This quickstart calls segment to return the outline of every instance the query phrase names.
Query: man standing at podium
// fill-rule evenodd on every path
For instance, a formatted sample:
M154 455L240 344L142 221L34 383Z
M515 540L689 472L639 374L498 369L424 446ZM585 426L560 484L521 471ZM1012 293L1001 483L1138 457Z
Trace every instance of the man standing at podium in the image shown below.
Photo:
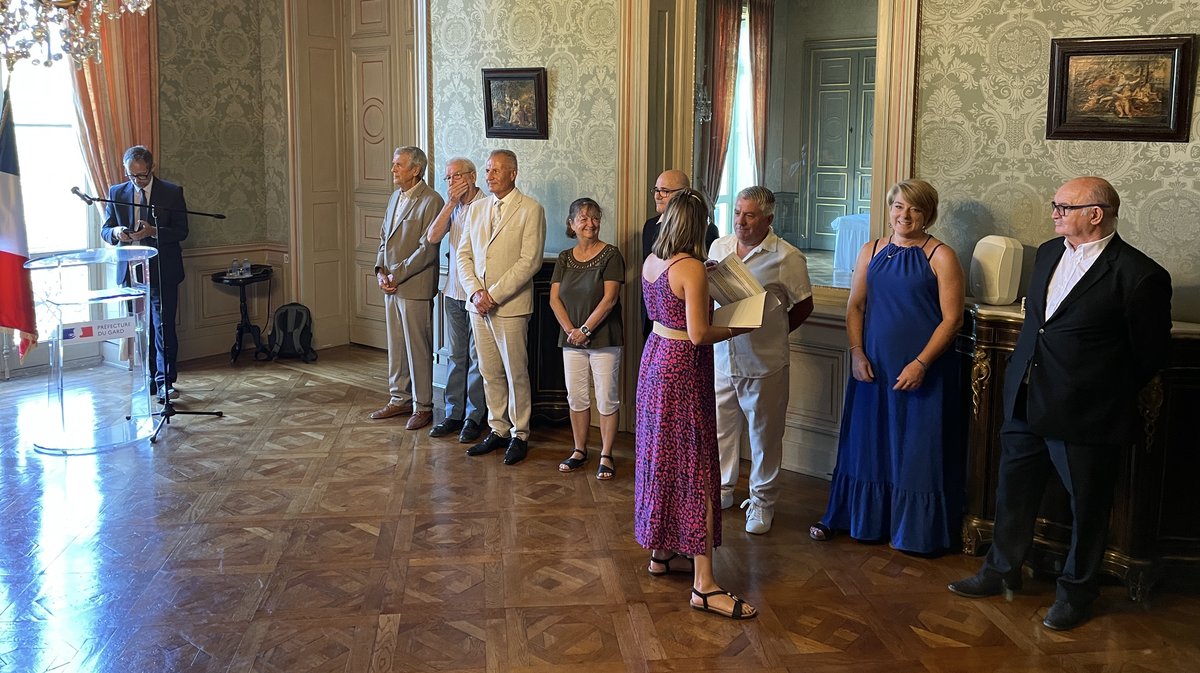
M127 181L113 186L109 189L108 199L121 203L107 203L101 238L113 245L139 245L157 248L159 254L150 261L150 310L153 338L149 339L148 359L152 378L151 391L156 394L160 403L178 396L173 387L177 377L176 361L178 348L176 321L179 285L185 277L180 244L189 234L183 187L155 177L153 155L145 146L137 145L126 150L123 160ZM117 282L129 285L129 267L120 267Z

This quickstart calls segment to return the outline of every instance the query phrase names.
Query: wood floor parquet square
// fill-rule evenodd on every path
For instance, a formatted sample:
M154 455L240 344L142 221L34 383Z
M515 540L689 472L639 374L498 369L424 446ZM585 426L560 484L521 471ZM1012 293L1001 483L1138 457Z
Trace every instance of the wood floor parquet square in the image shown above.
M164 569L157 572L150 580L131 612L142 623L249 623L264 595L271 571L226 567L213 569L189 570Z
M503 549L500 514L494 512L476 513L435 513L422 512L402 515L399 520L396 551L416 554L434 552L450 555L499 554Z
M310 519L298 525L282 558L285 562L338 563L369 563L387 565L394 544L396 525L394 521L375 518L353 518L349 519Z
M507 611L506 620L508 627L508 656L513 669L549 667L553 670L563 670L568 667L579 666L594 670L608 664L620 664L623 660L622 645L618 637L620 631L618 622L628 622L627 611L580 606L568 613L556 608L515 608Z
M301 618L308 619L357 615L378 614L383 596L383 585L386 578L386 569L380 566L364 567L347 567L343 564L316 568L294 567L282 563L273 575L266 597L258 609L259 615L268 615L278 618Z
M565 554L551 553L504 553L504 607L592 605L619 603L623 598L616 570L608 556L598 552Z
M824 510L829 482L784 471L773 529L764 536L746 534L742 509L723 510L723 545L713 553L718 582L760 608L758 619L737 622L690 609L691 574L657 577L647 574L648 553L633 536L634 456L632 435L617 436L615 480L595 480L599 435L591 431L589 464L573 474L556 470L572 441L569 426L533 425L529 458L514 467L502 464L503 451L471 458L455 435L430 439L427 429L406 431L405 416L375 422L366 415L387 401L386 353L365 347L323 349L319 362L207 359L182 365L180 408L224 411L224 418L175 415L158 440L84 456L45 456L33 451L32 438L45 419L45 380L0 382L0 577L0 673L402 673L625 673L847 673L1190 673L1200 659L1200 597L1169 586L1134 604L1121 586L1104 585L1093 619L1072 632L1050 632L1040 623L1055 594L1053 578L1029 577L1019 593L974 601L952 596L945 584L975 572L981 559L954 554L928 559L841 537L821 544L808 539L807 528ZM84 389L99 399L113 372L95 367Z
M126 673L222 673L227 672L244 634L243 628L238 626L205 624L198 625L182 624L177 626L143 625L131 625L117 632L98 657L97 670L111 670Z
M293 534L293 526L277 524L271 525L220 523L196 525L166 561L164 567L170 569L201 568L219 570L232 567L270 571L278 561Z
M230 486L226 486L211 495L211 503L198 521L206 523L266 522L296 518L305 510L313 496L313 487L301 485L257 486L240 482Z
M413 611L398 614L384 613L379 620L376 650L380 655L372 665L371 673L398 673L414 671L442 671L456 673L480 673L497 670L510 670L505 645L505 616L503 611L461 612L442 610Z
M382 611L396 613L421 608L413 606L436 605L453 609L499 607L503 604L503 576L502 563L500 557L486 557L461 556L453 559L439 557L396 559L389 571Z

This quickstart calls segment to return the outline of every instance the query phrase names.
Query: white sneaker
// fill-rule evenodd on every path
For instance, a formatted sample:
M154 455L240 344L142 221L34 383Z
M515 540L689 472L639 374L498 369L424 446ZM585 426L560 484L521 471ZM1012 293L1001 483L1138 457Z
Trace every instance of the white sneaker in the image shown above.
M745 499L740 506L742 509L746 509L746 525L745 530L749 533L759 535L767 533L771 528L773 520L773 508L760 506L749 499Z
M722 489L721 494L721 509L728 509L734 506L734 497L732 489L728 490Z

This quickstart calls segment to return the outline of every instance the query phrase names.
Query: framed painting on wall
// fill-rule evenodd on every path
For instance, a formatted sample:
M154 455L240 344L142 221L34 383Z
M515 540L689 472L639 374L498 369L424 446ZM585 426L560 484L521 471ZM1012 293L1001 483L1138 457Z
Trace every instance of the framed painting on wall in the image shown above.
M491 138L548 139L548 116L547 81L545 68L529 68L525 69L482 69L484 96L485 136Z
M1141 37L1065 38L1052 40L1046 139L1073 139L1184 142L1189 140L1191 110L1195 83L1195 65L1193 59L1193 35L1162 35Z

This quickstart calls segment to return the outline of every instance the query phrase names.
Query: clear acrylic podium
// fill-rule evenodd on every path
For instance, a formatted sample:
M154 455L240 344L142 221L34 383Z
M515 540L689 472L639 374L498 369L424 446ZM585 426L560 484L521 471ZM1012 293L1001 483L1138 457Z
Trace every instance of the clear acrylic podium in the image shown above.
M148 355L150 328L149 300L150 259L159 252L147 246L119 246L68 252L31 260L24 265L27 269L58 275L45 304L55 313L57 325L49 339L49 374L46 422L34 442L35 450L56 454L91 453L128 444L152 436L156 424L151 401ZM111 339L130 339L128 371L115 367L98 390L70 384L71 372L65 370L64 349L70 344ZM130 285L93 290L65 286L63 270L72 267L103 265L105 279L115 278L117 267L131 266ZM82 323L65 324L64 308L86 306L89 318ZM143 268L139 281L131 269L137 265ZM106 307L102 316L96 316L96 307Z

